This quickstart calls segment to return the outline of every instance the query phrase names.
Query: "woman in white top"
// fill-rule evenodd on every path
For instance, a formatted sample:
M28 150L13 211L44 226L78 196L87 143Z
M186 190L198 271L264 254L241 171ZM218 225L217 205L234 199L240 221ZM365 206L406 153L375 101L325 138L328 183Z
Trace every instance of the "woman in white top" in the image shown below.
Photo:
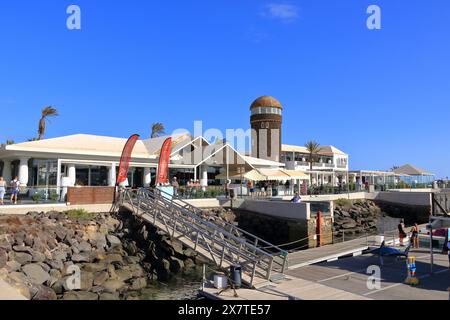
M4 203L4 197L6 192L6 188L7 186L6 182L3 177L0 177L0 205L3 205Z

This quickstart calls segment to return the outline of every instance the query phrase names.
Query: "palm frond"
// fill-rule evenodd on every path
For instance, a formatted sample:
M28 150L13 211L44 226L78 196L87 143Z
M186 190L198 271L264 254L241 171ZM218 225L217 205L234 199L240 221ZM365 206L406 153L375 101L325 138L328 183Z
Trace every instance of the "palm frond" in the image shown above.
M165 134L165 128L163 124L161 123L153 123L151 130L152 128L151 138L155 138Z

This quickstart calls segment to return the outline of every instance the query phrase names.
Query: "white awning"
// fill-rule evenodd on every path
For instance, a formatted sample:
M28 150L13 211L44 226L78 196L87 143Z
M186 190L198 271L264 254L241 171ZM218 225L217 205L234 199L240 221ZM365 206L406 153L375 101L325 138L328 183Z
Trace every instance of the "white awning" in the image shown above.
M300 171L289 170L285 170L283 169L282 171L289 175L291 178L292 179L309 180L310 180L310 175L304 172Z
M230 172L228 176L228 179L237 180L243 179L247 180L258 181L262 181L266 180L266 177L262 175L256 170L252 170L243 174L236 172ZM226 172L220 174L215 177L216 179L221 180L227 179L227 175Z

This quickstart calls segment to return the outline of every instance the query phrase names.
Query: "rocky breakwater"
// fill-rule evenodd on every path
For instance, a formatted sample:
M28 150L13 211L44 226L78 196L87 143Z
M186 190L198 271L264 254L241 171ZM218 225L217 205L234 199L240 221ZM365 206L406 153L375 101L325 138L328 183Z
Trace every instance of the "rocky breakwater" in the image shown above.
M349 237L361 235L368 233L375 233L377 230L378 222L381 217L385 217L386 215L375 202L367 200L358 200L354 201L342 199L335 201L333 234L335 238L341 238L345 232L345 237Z
M194 252L159 232L150 225L143 223L129 213L107 214L92 214L85 212L52 212L47 214L39 213L30 213L25 216L0 216L0 277L15 287L28 299L43 300L63 299L68 300L102 300L137 299L141 290L147 288L152 280L165 281L173 275L195 267L201 260Z

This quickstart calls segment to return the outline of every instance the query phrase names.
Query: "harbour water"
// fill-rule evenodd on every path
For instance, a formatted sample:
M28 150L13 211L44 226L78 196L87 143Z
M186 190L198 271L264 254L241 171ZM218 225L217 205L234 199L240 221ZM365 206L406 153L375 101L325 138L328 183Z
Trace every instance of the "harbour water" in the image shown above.
M148 288L142 290L141 295L135 298L141 300L193 300L198 299L198 291L201 286L202 276L202 267L196 267L196 268L182 274L173 277L166 283L155 281L150 282Z

